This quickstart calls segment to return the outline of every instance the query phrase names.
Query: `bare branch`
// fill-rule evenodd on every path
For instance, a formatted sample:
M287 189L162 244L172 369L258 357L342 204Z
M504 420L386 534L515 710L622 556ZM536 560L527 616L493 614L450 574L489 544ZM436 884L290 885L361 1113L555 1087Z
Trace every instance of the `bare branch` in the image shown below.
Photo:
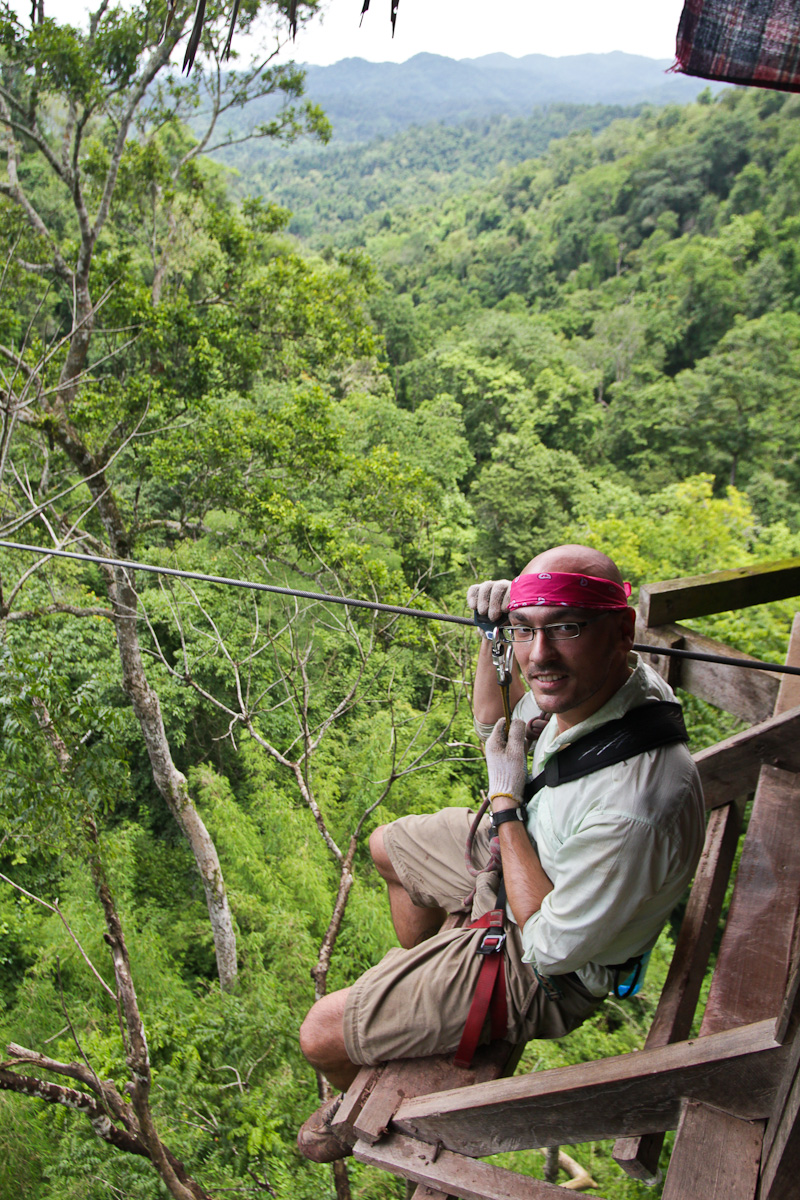
M79 617L100 617L110 620L114 620L114 614L111 609L96 607L85 608L63 603L54 603L37 609L12 612L7 615L7 621L19 621L36 620L47 615L64 614Z
M117 1003L117 995L105 981L94 966L82 946L57 904L51 904L30 892L0 872L0 879L30 899L46 908L57 916L62 922L67 932L85 961L105 992Z

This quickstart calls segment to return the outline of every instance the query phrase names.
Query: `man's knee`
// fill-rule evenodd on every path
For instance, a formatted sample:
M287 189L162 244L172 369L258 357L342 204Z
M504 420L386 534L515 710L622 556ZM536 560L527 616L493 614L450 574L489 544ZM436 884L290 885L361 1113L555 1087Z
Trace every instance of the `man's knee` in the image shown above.
M299 1029L299 1042L302 1053L311 1064L322 1069L341 1058L344 1048L343 1017L346 988L344 991L332 993L316 1002L308 1012Z
M401 882L394 869L385 846L384 837L384 831L388 826L383 825L376 828L369 837L369 850L375 866L382 878L388 882L397 883Z

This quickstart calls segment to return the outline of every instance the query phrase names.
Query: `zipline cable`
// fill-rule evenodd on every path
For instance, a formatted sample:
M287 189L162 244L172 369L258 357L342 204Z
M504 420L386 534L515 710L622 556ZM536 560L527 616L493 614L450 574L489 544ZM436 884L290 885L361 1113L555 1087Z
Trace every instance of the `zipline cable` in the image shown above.
M26 544L0 540L0 548L35 553L45 557L58 557L140 571L173 577L325 602L422 619L435 620L459 625L475 627L473 619L449 614L329 594L183 570L134 561L47 548ZM800 668L752 659L746 659L655 645L634 643L633 649L641 653L695 660L747 669L762 670L791 675L800 675Z

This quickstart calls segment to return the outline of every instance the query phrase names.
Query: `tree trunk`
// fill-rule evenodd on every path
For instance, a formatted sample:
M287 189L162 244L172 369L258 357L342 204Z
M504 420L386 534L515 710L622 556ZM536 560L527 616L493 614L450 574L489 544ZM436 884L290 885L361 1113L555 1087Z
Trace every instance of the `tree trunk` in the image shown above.
M145 741L155 783L188 842L201 877L213 933L220 986L224 991L231 987L237 976L236 940L222 872L214 843L189 794L187 780L174 764L157 695L149 685L144 671L137 629L138 595L125 570L115 568L114 608L116 613L117 638L123 674L123 687L131 702Z
M131 571L117 567L105 569L113 608L116 633L122 669L123 687L132 704L146 746L154 781L189 844L203 884L214 940L219 980L223 990L230 989L237 976L236 940L221 867L214 843L190 797L186 778L174 765L158 697L147 681L138 633L138 597ZM62 417L56 432L57 440L84 478L97 507L114 557L129 559L131 549L129 535L104 473L104 464L97 461Z

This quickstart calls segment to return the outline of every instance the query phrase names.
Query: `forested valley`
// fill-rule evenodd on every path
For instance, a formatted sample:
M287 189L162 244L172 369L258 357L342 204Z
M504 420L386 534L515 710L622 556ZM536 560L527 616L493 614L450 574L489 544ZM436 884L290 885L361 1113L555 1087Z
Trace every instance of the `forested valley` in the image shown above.
M393 141L339 151L295 184L296 216L265 189L253 140L236 176L216 159L227 112L252 94L281 93L286 103L260 137L328 136L325 114L303 100L301 73L274 65L223 71L224 13L209 6L204 70L184 79L167 65L193 14L180 0L161 42L163 14L101 8L86 32L0 10L0 122L5 130L0 198L5 251L0 280L0 539L40 547L36 555L0 546L0 1196L5 1200L154 1200L158 1196L403 1197L404 1183L352 1162L333 1173L296 1153L295 1130L318 1102L318 1082L298 1051L297 1026L315 996L351 981L394 943L384 892L366 851L369 831L401 813L474 803L485 778L468 702L477 639L458 626L48 555L56 549L465 616L464 590L477 579L511 573L542 547L576 539L612 553L633 585L800 554L800 97L732 89L683 107L536 111L530 118L406 131ZM592 1059L639 1047L667 968L675 930L664 930L641 994L606 1008L565 1041L529 1045L521 1070ZM694 622L703 631L762 658L782 657L794 608L789 601ZM659 1195L621 1174L603 1142L572 1150L611 1200ZM693 749L735 730L734 719L685 696ZM500 1160L541 1178L543 1156L533 1150ZM530 158L488 149L504 139L530 146ZM205 133L195 123L200 98L209 116Z

